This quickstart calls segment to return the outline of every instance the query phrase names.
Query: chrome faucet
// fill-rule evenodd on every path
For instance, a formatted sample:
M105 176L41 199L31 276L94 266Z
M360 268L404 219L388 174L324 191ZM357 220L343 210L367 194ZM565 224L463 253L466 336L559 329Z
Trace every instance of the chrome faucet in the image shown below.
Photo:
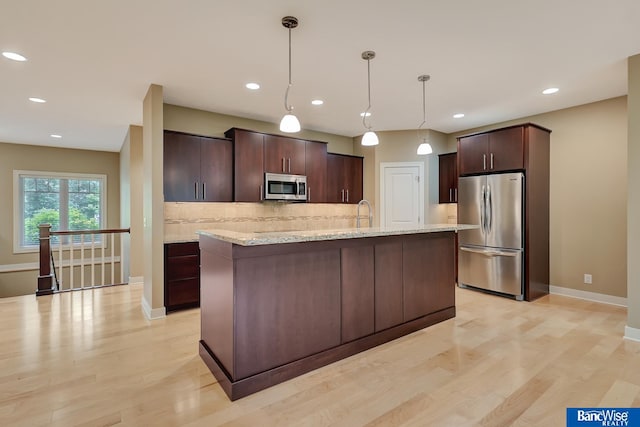
M359 203L358 201L357 210L357 215L356 226L359 230L360 226L360 209L361 205L366 204L368 208L368 221L369 227L372 227L373 219L373 215L370 204L366 199L362 199Z

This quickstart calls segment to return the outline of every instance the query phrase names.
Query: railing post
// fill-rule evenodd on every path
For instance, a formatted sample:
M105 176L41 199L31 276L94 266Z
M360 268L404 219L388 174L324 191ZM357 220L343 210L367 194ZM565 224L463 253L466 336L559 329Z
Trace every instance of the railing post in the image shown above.
M39 268L38 287L36 292L36 296L49 295L54 293L52 276L50 266L51 253L50 240L50 234L51 224L39 224L39 252L40 256L39 261Z

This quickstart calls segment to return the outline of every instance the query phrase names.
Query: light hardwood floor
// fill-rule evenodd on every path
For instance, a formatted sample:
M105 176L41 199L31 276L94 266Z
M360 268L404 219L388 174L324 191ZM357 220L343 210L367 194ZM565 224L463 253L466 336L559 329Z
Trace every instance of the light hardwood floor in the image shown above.
M43 297L30 296L0 299L0 426L140 425L145 426L201 425L206 426L473 426L565 426L565 407L599 406L640 407L640 343L622 340L627 309L553 295L532 303L518 302L463 289L457 289L457 317L231 403L198 356L199 309L176 313L152 322L145 320L140 308L141 286L122 286Z

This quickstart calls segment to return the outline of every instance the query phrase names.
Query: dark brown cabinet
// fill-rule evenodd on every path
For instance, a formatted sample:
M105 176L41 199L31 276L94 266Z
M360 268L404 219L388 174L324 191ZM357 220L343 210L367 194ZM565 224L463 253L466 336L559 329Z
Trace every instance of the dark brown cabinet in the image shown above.
M332 203L357 203L363 198L363 157L329 153L327 156L327 202Z
M234 195L233 200L237 202L257 202L262 200L263 196L264 174L264 134L234 128L226 131L225 136L233 140L234 190Z
M458 188L457 157L457 153L439 154L439 203L457 203L458 199Z
M231 141L225 139L206 137L171 131L164 131L163 158L163 186L165 202L219 202L232 201L232 146Z
M189 308L198 307L200 303L200 254L198 242L184 242L182 243L169 243L165 244L165 278L164 282L165 290L164 294L165 298L165 307L168 312Z
M327 199L327 144L321 142L307 141L305 152L305 165L307 180L307 193L308 197L307 201L311 203L326 203Z
M459 175L463 175L520 170L524 168L524 134L522 126L516 126L495 131L458 138L458 157Z
M306 141L294 138L271 135L264 135L264 172L289 174L300 175L305 175L305 151Z

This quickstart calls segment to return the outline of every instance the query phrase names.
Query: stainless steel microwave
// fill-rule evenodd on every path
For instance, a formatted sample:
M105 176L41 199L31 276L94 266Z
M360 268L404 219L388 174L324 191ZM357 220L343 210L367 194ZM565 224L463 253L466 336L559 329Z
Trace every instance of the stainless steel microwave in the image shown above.
M307 202L307 177L300 175L265 173L265 183L264 187L265 191L264 200L297 201Z

